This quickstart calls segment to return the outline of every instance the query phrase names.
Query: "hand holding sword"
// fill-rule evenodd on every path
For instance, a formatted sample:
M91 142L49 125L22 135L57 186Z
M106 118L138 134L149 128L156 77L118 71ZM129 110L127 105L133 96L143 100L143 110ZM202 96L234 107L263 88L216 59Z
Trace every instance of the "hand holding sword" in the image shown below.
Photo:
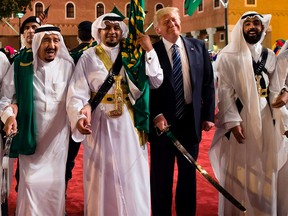
M7 139L6 140L4 146L3 156L2 161L2 170L3 168L1 187L1 204L5 202L7 198L8 194L8 182L9 176L8 178L9 157L10 150L13 137L17 134L17 130L16 132L10 134L6 136L3 137Z
M9 119L7 119L3 128L3 132L4 130L5 132L7 136L7 137L11 134L17 133L17 125L16 116L14 115L9 117L7 118Z
M158 136L162 135L160 134L165 134L177 148L182 154L196 169L211 185L215 188L227 199L237 208L245 213L246 212L246 208L237 200L226 190L212 177L209 175L207 171L203 169L189 153L176 138L169 129L170 126L169 125L162 129L159 134L157 126L156 128Z

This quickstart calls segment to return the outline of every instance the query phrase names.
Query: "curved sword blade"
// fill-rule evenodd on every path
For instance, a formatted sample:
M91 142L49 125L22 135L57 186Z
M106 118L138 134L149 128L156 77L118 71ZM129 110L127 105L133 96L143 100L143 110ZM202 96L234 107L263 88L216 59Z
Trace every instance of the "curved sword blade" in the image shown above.
M169 127L167 127L165 131L162 132L172 141L172 142L183 155L196 169L211 185L215 188L228 200L236 207L240 210L244 212L246 212L246 208L237 200L226 190L212 177L210 176L206 170L202 168L183 146L176 138L169 129Z

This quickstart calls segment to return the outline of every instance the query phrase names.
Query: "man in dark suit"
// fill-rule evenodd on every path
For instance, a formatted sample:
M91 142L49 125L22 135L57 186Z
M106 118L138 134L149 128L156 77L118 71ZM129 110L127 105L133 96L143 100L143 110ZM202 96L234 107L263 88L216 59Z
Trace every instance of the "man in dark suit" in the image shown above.
M151 91L150 107L151 117L150 141L151 153L151 186L152 212L153 216L160 215L171 215L173 178L175 157L177 158L178 172L178 178L176 192L176 211L178 216L185 215L195 215L196 209L196 170L185 158L165 135L158 136L154 128L157 127L161 132L170 125L170 129L173 133L192 156L197 160L199 143L201 139L202 130L209 131L214 125L214 118L215 100L213 71L208 52L203 41L191 38L187 38L180 36L181 32L181 23L177 7L166 7L157 11L154 17L154 27L156 32L162 39L153 45L158 55L159 60L164 73L164 80L160 88ZM180 54L181 62L175 63L175 52ZM181 77L176 78L174 74L179 66ZM176 51L172 51L174 47L176 43Z

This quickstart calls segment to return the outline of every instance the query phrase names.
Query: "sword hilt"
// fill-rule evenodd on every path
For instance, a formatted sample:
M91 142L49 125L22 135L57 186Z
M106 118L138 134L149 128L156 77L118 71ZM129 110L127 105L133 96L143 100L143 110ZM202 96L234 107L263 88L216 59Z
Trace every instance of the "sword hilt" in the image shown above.
M162 131L155 125L154 128L155 126L156 133L159 137L160 136L164 133L168 131L169 131L169 129L171 125L166 126Z
M7 201L8 190L7 186L8 180L8 173L9 161L9 157L10 149L13 137L19 132L17 131L15 132L10 134L6 136L3 137L7 139L6 140L4 146L2 162L2 167L3 171L2 176L1 193L0 194L1 204L5 203L6 199Z

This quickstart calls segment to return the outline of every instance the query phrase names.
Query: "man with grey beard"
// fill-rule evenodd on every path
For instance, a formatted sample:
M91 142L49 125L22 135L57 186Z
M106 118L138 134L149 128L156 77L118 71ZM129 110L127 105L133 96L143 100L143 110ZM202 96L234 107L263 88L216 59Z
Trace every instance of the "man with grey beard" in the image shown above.
M74 63L72 58L69 54L59 28L52 25L42 25L35 30L35 34L32 43L32 50L26 54L26 58L15 58L15 65L19 65L19 67L14 67L11 72L8 72L3 85L3 96L0 101L1 115L1 119L5 124L3 129L7 135L18 131L14 138L10 151L10 157L15 157L19 156L19 172L20 176L16 211L16 215L60 215L64 216L65 212L65 172L69 138L70 134L70 129L66 112L66 97L68 86L74 67ZM10 107L4 107L3 103L9 101L12 103L15 98L18 109L18 114Z

